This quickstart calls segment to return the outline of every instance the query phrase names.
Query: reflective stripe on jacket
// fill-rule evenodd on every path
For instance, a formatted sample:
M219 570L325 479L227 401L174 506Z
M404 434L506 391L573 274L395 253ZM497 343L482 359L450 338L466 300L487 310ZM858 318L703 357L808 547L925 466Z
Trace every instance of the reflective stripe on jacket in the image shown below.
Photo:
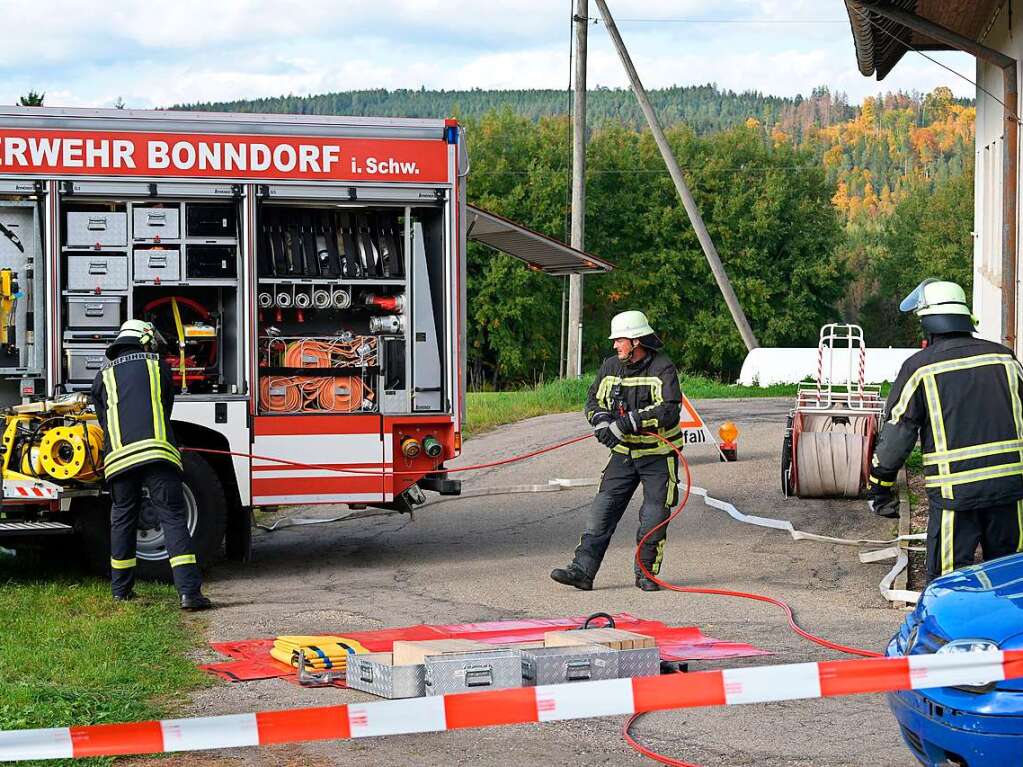
M619 361L617 357L609 357L603 362L596 378L589 389L585 414L591 425L600 414L609 414L616 418L624 412L634 412L642 430L656 433L681 449L684 444L684 436L679 426L681 396L677 370L669 358L661 352L648 351L647 355L638 363L627 365ZM655 437L644 434L625 435L623 443L615 447L614 451L636 458L648 455L661 455L673 452L669 446Z
M999 344L963 334L936 335L931 345L906 360L888 398L883 425L876 445L871 476L882 485L892 481L920 436L926 487L932 505L941 509L966 510L1014 502L1023 498L1023 401L1020 394L1023 369L1010 350Z
M158 355L143 352L140 346L127 346L119 356L105 364L94 380L92 394L99 422L104 432L104 475L108 479L126 470L155 461L166 461L182 468L181 456L175 444L169 418L173 405L173 388L169 368Z

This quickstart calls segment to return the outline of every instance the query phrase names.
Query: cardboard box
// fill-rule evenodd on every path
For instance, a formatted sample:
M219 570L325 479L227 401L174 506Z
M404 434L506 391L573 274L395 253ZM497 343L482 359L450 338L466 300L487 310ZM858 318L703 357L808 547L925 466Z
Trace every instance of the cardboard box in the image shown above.
M625 650L642 649L656 647L656 641L651 637L617 629L605 628L592 628L594 629L554 631L546 633L544 641L546 647L558 647L597 644L617 650Z
M443 639L439 640L395 640L392 649L394 666L423 664L428 656L432 656L459 653L477 652L493 650L494 646L470 640L460 639Z

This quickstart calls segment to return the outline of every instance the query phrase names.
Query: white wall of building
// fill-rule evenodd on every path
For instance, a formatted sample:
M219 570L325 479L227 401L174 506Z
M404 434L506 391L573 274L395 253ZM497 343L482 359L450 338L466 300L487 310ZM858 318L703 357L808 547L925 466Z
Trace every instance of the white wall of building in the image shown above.
M977 106L975 176L974 269L973 309L979 320L978 332L981 336L996 341L1001 341L1002 293L1001 289L1002 197L1002 167L1004 152L1004 127L1003 106L995 99L1004 99L1003 77L1001 68L977 61ZM1011 36L1008 27L1009 14L1003 5L990 29L980 42L1020 61L1023 69L1023 14L1013 14L1013 27ZM1020 349L1019 334L1019 311L1023 303L1017 298L1017 353ZM1023 227L1017 220L1018 230L1023 234ZM1023 205L1016 211L1023 214ZM1018 286L1018 272L1015 278Z

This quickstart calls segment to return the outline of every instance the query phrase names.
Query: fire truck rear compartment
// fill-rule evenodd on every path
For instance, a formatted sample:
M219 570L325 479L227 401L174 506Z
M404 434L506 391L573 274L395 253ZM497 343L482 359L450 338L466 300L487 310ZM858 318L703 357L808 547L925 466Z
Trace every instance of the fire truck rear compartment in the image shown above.
M444 320L443 220L440 207L372 206L263 202L257 212L258 409L261 414L366 413L397 415L450 412L450 394L445 390L440 335Z
M167 342L162 352L171 369L177 397L244 394L242 331L243 313L238 281L242 242L238 200L126 198L111 199L63 196L60 209L60 266L63 388L67 391L87 390L103 363L104 352L124 320L133 317L153 322Z

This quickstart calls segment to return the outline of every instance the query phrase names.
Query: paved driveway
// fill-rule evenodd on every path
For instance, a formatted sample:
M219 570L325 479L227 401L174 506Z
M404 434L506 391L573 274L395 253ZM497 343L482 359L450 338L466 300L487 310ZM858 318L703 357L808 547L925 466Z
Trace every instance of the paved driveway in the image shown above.
M569 562L593 488L552 493L464 499L421 510L415 518L385 517L258 535L252 564L223 566L213 574L208 591L221 607L208 618L211 641L291 634L324 633L427 622L442 623L624 611L676 625L696 625L714 637L751 642L777 654L748 660L751 664L823 660L838 657L789 633L779 609L763 604L711 596L640 592L634 587L631 564L637 501L625 516L592 592L581 592L550 582L549 570ZM681 584L757 591L788 600L807 629L844 643L881 650L903 616L883 602L876 587L889 564L860 565L856 549L793 540L781 532L739 524L695 498L669 531L663 577ZM667 712L648 716L637 730L644 742L674 756L710 767L728 765L913 765L880 695L850 698ZM621 718L573 722L229 752L222 763L406 765L650 764L630 750L620 738ZM790 519L797 528L846 537L891 537L892 523L869 516L862 502L813 502L782 498L778 485L778 460L788 400L733 400L696 403L711 424L731 417L741 427L739 463L722 465L708 447L689 450L695 484L753 514ZM279 680L216 686L193 697L197 714L232 713L304 705L325 705L369 699L361 693L343 690L304 690ZM593 439L530 461L461 476L469 486L501 486L598 475L607 452ZM474 464L520 453L584 432L585 424L579 414L550 415L511 425L467 442L462 464Z

